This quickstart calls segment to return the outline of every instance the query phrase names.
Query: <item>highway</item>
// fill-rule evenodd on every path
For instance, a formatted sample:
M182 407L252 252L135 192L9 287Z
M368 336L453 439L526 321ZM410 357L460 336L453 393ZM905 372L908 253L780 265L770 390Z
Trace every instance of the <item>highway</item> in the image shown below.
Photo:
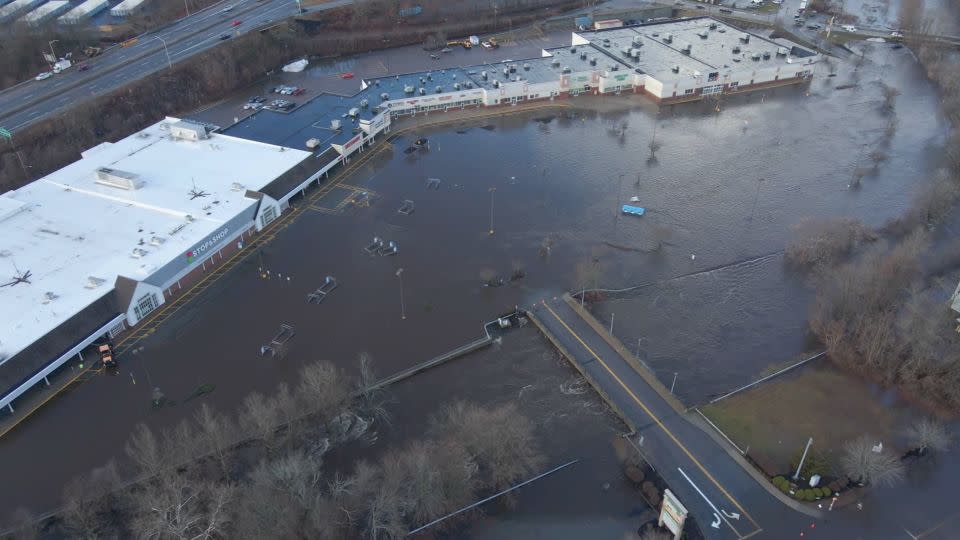
M137 44L127 47L113 46L100 56L86 61L89 69L83 71L73 68L42 81L30 80L0 92L0 126L15 133L31 124L61 112L87 99L105 94L219 44L224 33L235 36L261 28L271 23L297 14L296 0L225 0L160 29L140 36ZM309 8L311 12L352 4L352 0L332 0L327 3ZM233 21L240 21L239 26L232 26ZM226 12L222 11L229 6L233 8Z

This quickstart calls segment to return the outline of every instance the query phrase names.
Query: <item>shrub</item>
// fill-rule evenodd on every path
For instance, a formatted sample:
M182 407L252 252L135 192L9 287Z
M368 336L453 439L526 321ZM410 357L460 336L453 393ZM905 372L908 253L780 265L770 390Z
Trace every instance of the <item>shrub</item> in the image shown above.
M828 487L820 487L823 497L830 497L832 494L832 490Z
M788 483L786 479L782 476L777 476L772 479L772 483L777 487L781 489L783 489L784 486L788 486Z
M789 494L790 488L789 484L785 482L778 486L780 490L784 493Z
M814 495L816 499L822 498L823 497L823 493L821 488L817 487L812 489Z
M814 501L818 498L812 489L807 489L809 490L806 490L805 500L810 501Z

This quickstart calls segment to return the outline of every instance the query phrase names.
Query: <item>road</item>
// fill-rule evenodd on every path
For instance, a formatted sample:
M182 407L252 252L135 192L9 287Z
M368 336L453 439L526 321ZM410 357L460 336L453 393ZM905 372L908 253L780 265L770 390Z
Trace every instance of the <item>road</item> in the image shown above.
M533 310L536 317L586 373L637 430L634 440L647 460L665 481L696 520L707 539L743 539L761 535L765 538L782 538L797 537L801 531L814 538L825 536L810 534L816 530L816 520L787 506L764 488L713 439L693 424L626 362L616 350L563 300L554 300L538 303Z
M137 44L126 48L114 46L98 57L87 61L88 70L80 71L74 68L43 81L30 80L0 92L0 126L14 132L21 130L31 124L63 111L87 99L108 93L122 86L168 67L168 63L175 63L219 44L223 34L240 35L298 13L295 0L225 0L161 29L142 35ZM313 12L351 4L352 0L332 0L327 3L309 8ZM226 13L222 10L231 4L233 8ZM240 21L239 26L232 26L232 21Z

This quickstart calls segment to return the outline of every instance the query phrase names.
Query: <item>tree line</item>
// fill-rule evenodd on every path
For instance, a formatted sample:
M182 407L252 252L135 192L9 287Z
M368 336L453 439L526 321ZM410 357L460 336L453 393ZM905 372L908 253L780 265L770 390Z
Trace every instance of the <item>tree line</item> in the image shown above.
M486 407L459 401L442 407L431 419L425 436L382 451L376 460L351 462L347 471L324 463L335 448L348 452L347 443L373 439L372 426L389 422L381 392L372 389L373 373L366 357L361 359L361 375L352 379L327 361L303 366L296 387L281 383L271 396L255 392L246 397L235 416L220 414L204 403L192 418L159 432L142 423L135 428L125 446L126 463L120 467L114 460L70 482L64 489L62 510L39 524L23 509L16 511L17 537L62 536L85 539L120 537L170 539L203 538L362 538L377 539L402 537L415 528L528 478L544 464L533 424L511 403ZM476 514L478 510L441 523L437 530L449 528Z
M918 18L916 8L922 9L922 0L911 0L903 23L908 45L912 47L927 74L941 91L941 109L953 128L947 140L942 169L922 185L906 213L875 231L852 219L801 222L785 252L788 261L811 272L816 297L810 315L810 328L825 344L830 358L839 365L887 385L897 386L919 399L954 410L960 409L960 334L954 331L956 317L943 296L953 290L960 265L960 241L935 240L934 233L955 208L960 194L960 72L956 69L957 53L951 50L931 47L915 37L937 30L932 20ZM881 112L893 110L897 93L884 86Z

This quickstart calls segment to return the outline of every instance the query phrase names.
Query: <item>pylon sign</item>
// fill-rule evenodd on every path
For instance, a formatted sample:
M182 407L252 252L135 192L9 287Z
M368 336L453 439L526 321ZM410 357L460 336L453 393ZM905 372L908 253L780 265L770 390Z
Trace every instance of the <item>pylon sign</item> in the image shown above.
M688 512L675 495L667 488L664 492L662 505L658 523L661 527L665 527L674 534L674 539L679 540L681 536L683 528Z

